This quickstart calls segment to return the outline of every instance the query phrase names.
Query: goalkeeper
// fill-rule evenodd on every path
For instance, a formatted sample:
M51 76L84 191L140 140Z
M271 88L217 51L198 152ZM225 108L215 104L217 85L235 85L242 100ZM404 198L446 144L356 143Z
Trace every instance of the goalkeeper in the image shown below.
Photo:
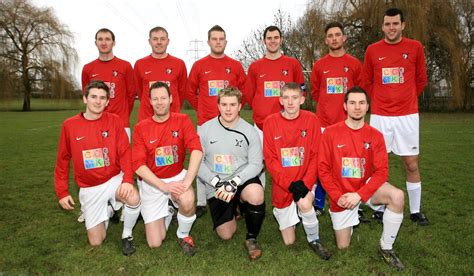
M256 260L261 256L262 250L257 240L265 215L264 192L259 176L263 169L262 150L260 140L255 128L239 116L239 112L242 106L242 94L237 88L226 88L219 91L217 99L220 115L208 121L199 128L199 134L204 154L203 160L197 176L206 184L206 194L215 230L218 236L225 241L231 239L237 228L235 217L235 212L237 205L244 211L247 230L245 245L250 260Z

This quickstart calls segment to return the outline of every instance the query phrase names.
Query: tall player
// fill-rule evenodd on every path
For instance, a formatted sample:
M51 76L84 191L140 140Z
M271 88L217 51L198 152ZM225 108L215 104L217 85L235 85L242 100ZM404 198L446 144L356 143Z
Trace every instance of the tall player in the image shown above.
M325 260L330 259L330 254L320 241L319 232L319 222L312 204L314 199L312 191L317 175L318 150L321 134L319 121L314 113L300 109L300 105L304 103L305 97L299 83L288 83L281 90L280 101L284 109L269 116L265 121L263 135L264 141L263 149L266 165L272 179L272 195L273 213L278 223L282 238L285 245L292 245L296 239L295 225L300 222L300 216L305 231L309 245L318 256Z
M346 53L344 46L346 39L343 25L338 22L332 22L325 26L325 43L328 47L329 53L315 62L310 77L312 93L312 97L317 104L316 113L320 121L323 132L326 127L344 120L346 116L343 106L345 93L352 87L359 84L359 77L362 66L361 62L356 58ZM315 194L315 200L314 204L320 214L324 213L325 199L325 192L319 182Z
M219 92L217 102L220 115L202 125L199 132L204 152L204 158L199 171L199 176L207 185L207 196L215 231L222 240L230 240L237 230L237 224L235 219L237 206L246 211L245 219L247 228L245 244L249 259L256 260L261 256L262 250L257 240L265 215L264 190L258 177L263 167L261 143L258 134L254 128L239 116L239 112L242 106L242 94L237 88L225 88Z
M133 70L130 63L114 56L113 51L115 44L115 35L111 30L104 28L98 30L95 36L95 44L99 52L99 58L85 65L82 71L82 88L84 90L91 80L101 80L109 86L110 92L110 99L106 111L116 114L121 118L126 130L128 136L130 139L130 115L132 111L136 94L134 82Z
M154 115L141 121L136 125L133 136L133 168L143 180L139 183L142 202L142 214L145 224L146 237L148 244L151 248L160 247L166 236L167 225L165 225L165 219L168 215L168 200L170 199L179 207L177 216L178 224L177 235L179 244L182 248L184 254L190 256L195 255L195 245L190 233L193 224L196 218L195 214L194 195L192 183L197 174L201 162L202 152L199 138L189 117L184 114L171 112L170 109L173 99L170 88L166 83L158 82L151 85L149 92L150 103L154 111ZM186 150L190 150L190 156L188 170L184 169L183 165L186 155Z
M279 99L281 95L281 89L286 83L293 82L299 83L304 91L305 87L305 82L301 64L294 58L286 56L281 53L281 47L283 40L282 34L279 28L275 26L268 26L263 33L263 42L266 48L266 53L264 57L253 62L248 69L247 88L247 99L253 110L253 116L254 124L263 142L263 136L262 131L264 121L270 114L281 111L281 107ZM265 187L265 174L262 173L260 179Z
M344 108L347 112L346 120L335 124L327 128L322 136L319 152L319 176L330 197L330 213L338 249L346 249L350 244L353 227L359 223L358 214L358 206L363 202L373 208L378 205L385 205L386 209L383 216L383 231L380 241L380 252L384 260L399 271L405 267L393 251L393 246L403 219L404 195L402 191L387 182L388 174L388 159L382 134L374 128L364 123L364 119L369 107L368 97L366 92L356 85L345 94Z
M170 88L171 94L173 98L173 102L171 105L171 112L179 113L185 98L185 93L187 78L187 70L185 64L182 60L167 53L167 48L169 44L170 40L166 29L160 26L152 28L149 32L149 37L148 41L151 47L152 53L136 62L134 68L136 85L138 92L138 96L140 100L140 106L138 114L138 121L148 118L153 117L153 109L150 104L149 93L149 89L152 84L158 81L165 82Z
M418 164L419 146L419 128L418 97L422 92L427 83L426 63L422 46L420 42L402 37L402 32L405 27L403 12L396 8L387 9L383 18L382 30L385 38L371 45L367 49L364 62L361 85L368 91L372 101L372 109L370 121L371 126L375 127L383 133L388 153L392 152L397 155L401 156L406 172L406 186L408 192L411 220L422 226L428 225L429 221L421 211L421 178Z
M135 251L132 235L132 230L140 212L140 198L137 190L133 185L133 173L131 165L131 153L129 141L123 126L123 121L115 114L104 112L109 101L110 97L109 87L102 81L93 81L84 88L83 100L86 105L86 111L64 121L61 130L54 176L55 182L55 192L61 207L66 210L73 210L75 203L68 191L69 165L72 158L75 181L80 188L79 197L87 231L89 243L93 246L100 246L105 238L109 219L118 208L124 203L124 220L122 236L122 249L124 255L132 255Z
M227 43L226 34L223 28L218 25L214 25L208 32L208 44L212 53L207 56L195 62L193 65L188 78L187 98L190 103L197 113L197 121L198 127L209 120L217 116L219 112L216 104L218 92L227 87L235 87L244 92L246 76L243 68L240 62L229 57L224 53ZM196 213L199 218L207 211L206 206L205 184L197 180L197 205Z

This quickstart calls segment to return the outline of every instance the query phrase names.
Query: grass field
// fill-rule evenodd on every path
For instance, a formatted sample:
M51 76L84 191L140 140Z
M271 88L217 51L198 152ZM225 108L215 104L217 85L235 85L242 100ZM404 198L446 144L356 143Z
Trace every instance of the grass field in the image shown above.
M259 239L264 251L262 258L255 262L248 261L243 244L246 230L244 221L239 222L237 235L231 241L221 242L213 232L209 212L195 223L192 233L199 252L192 258L185 257L180 252L175 238L176 224L172 224L166 241L160 249L151 250L146 245L143 222L139 221L134 231L137 251L132 257L122 257L120 244L121 224L110 225L105 245L95 249L88 245L84 225L76 222L78 210L67 212L60 209L54 194L53 174L57 143L61 123L64 119L77 113L77 110L32 112L0 112L0 190L0 260L0 274L46 274L55 273L88 274L209 274L213 273L249 275L258 274L331 274L342 275L365 274L395 274L377 255L377 248L382 226L375 223L364 224L355 230L351 247L345 251L336 251L332 228L328 214L320 218L321 238L333 253L333 257L327 262L320 260L308 247L300 224L297 229L297 241L294 246L286 247L282 244L277 225L272 215L269 185L266 191L267 214ZM423 208L432 225L421 229L408 220L408 207L405 208L405 219L400 231L395 247L409 274L442 275L470 275L474 274L473 198L474 122L474 114L446 114L430 113L421 115L421 168L423 180ZM390 181L405 190L403 169L399 158L390 157ZM70 189L77 203L77 188L72 184ZM249 119L250 113L245 111L242 116ZM132 121L136 121L136 109Z

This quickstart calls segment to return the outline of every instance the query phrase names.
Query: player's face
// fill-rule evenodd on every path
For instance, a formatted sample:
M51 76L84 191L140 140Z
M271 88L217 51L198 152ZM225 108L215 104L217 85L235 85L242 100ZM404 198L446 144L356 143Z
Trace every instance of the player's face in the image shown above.
M279 99L280 103L283 107L284 109L283 116L287 118L294 118L298 116L299 114L300 109L300 105L304 103L305 99L305 98L301 92L297 90L292 89L288 89L284 91L283 90Z
M109 101L107 98L107 94L105 90L97 88L94 88L90 89L89 94L86 99L85 95L83 98L83 101L86 105L86 113L89 113L97 116L101 114L105 109Z
M220 55L224 54L227 42L224 32L216 31L212 31L210 35L210 37L208 41L208 44L211 50L211 53L215 55Z
M152 53L156 55L162 55L166 53L169 42L168 36L167 36L166 32L162 31L151 32L151 36L148 41L152 49Z
M400 15L395 15L397 16L384 16L384 20L382 28L382 30L384 33L386 42L391 43L397 43L401 40L402 32L403 31L405 27L405 23L401 21Z
M225 96L220 98L220 103L219 101L218 107L221 117L221 118L225 123L230 125L235 122L238 118L240 109L241 109L241 105L238 101L237 97L235 96Z
M154 115L160 117L168 115L170 111L170 106L172 102L172 96L168 95L168 93L164 87L159 87L161 88L156 88L151 91L150 96L150 102L152 106L154 111Z
M278 30L273 30L275 31L268 31L264 40L264 42L267 52L273 54L277 53L281 50L280 49L282 42L282 38L279 33Z
M346 42L346 37L347 36L343 35L342 30L338 27L334 27L329 29L328 28L325 39L325 44L328 45L328 46L331 51L335 51L340 49L343 47L345 40Z
M112 53L113 47L115 46L115 42L113 41L112 36L109 32L99 32L97 35L95 43L96 47L97 47L100 54L108 54Z
M361 93L350 93L348 97L348 99L346 103L344 103L344 108L347 112L347 116L351 119L357 121L364 120L365 115L368 111L369 105L366 98L365 94Z

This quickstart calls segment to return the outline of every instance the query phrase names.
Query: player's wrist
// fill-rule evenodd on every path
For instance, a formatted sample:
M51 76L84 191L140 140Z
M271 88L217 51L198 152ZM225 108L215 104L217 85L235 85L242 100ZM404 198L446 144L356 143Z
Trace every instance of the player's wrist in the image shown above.
M219 182L220 182L220 177L217 175L213 177L210 182L210 185L214 187L215 188L217 187Z

